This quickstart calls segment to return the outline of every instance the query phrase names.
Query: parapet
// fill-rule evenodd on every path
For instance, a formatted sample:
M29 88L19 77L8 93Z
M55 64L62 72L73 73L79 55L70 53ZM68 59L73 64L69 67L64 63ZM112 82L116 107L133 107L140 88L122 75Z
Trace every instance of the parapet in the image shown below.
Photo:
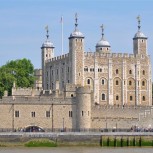
M135 58L135 55L134 54L122 53L106 53L92 52L85 52L84 56L85 54L85 57L93 57L91 58L97 57L95 58L99 57L100 59L100 57L109 58Z
M42 90L43 89L35 89L28 87L30 88L12 88L12 96L37 96L41 94Z
M46 61L48 63L54 61L64 60L64 59L69 57L69 53L59 56L53 58Z

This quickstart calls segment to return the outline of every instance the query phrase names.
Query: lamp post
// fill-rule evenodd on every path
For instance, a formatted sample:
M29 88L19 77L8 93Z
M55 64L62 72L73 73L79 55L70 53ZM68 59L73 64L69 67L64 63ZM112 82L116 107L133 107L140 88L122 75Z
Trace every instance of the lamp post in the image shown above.
M64 125L65 127L64 122L64 117L63 120L63 133L64 131Z

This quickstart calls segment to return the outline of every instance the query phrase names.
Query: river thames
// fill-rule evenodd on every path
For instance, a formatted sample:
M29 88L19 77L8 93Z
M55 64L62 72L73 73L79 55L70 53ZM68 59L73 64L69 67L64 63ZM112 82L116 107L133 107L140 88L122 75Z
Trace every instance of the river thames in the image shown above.
M153 152L153 149L151 148L133 148L135 147L131 148L109 148L93 147L63 147L47 148L18 148L12 147L14 148L5 148L1 147L0 149L0 153L149 153Z

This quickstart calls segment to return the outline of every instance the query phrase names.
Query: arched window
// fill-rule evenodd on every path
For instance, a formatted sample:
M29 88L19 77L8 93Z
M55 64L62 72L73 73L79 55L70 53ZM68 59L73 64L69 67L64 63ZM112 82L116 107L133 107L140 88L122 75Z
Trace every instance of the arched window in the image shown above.
M117 100L119 100L119 96L117 94L116 99Z
M132 74L132 70L129 70L129 74Z
M145 70L144 69L142 73L143 73L144 76L145 74Z
M102 85L106 84L105 83L105 80L103 78L102 80Z
M132 81L129 81L129 85L132 85Z
M116 70L116 74L120 73L119 72L117 68Z
M130 101L134 100L133 99L132 95L131 97L130 95Z
M105 94L102 94L102 100L105 100L106 98Z
M145 86L145 81L142 81L142 86Z
M90 84L90 79L87 79L87 84Z
M145 96L144 97L143 95L142 100L145 101Z
M119 81L117 79L116 81L116 85L119 85Z

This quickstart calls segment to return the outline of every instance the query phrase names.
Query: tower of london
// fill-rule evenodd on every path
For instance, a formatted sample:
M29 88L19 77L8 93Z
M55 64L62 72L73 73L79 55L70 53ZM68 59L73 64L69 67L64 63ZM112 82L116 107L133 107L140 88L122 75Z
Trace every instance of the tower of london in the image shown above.
M0 129L23 129L32 131L39 127L45 131L54 131L59 130L70 131L112 129L112 128L121 129L129 129L133 126L146 127L153 127L152 118L153 109L152 104L152 87L151 60L147 50L147 37L141 32L141 26L140 17L138 17L138 29L133 38L133 51L131 54L125 53L114 53L111 49L111 44L105 38L103 24L101 27L102 32L100 40L95 45L95 51L89 52L85 52L85 37L78 27L78 17L75 15L75 23L74 30L69 37L69 49L68 53L60 56L54 57L54 53L55 49L54 44L50 41L48 28L46 29L47 33L46 41L41 45L41 55L42 69L36 71L37 78L35 88L17 88L14 83L12 90L12 96L7 96L6 93L0 101L0 123Z
M69 53L65 55L58 57L54 57L54 48L53 44L49 41L47 33L47 39L45 43L41 46L42 52L42 63L43 85L43 90L49 90L54 91L57 89L62 92L67 84L72 84L76 86L89 86L93 94L93 99L95 104L104 105L135 105L137 106L142 105L151 106L152 104L151 85L152 87L151 76L151 66L150 57L147 53L147 37L141 32L140 19L138 19L138 30L134 36L133 41L133 54L121 53L112 53L110 43L105 39L104 34L104 29L103 25L101 26L102 30L102 36L96 45L94 52L86 52L84 48L85 44L84 42L85 36L78 30L77 16L76 18L75 27L74 31L70 34L69 41ZM70 95L73 96L73 94Z

